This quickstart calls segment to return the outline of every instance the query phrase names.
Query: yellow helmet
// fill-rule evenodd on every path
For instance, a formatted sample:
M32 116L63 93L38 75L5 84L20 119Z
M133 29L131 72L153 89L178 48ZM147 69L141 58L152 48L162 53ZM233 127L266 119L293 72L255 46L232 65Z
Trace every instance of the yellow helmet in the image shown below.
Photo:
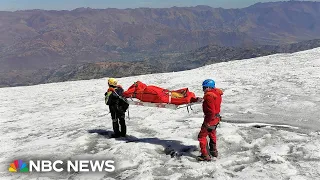
M108 85L111 86L117 86L117 80L114 78L109 78L108 81Z

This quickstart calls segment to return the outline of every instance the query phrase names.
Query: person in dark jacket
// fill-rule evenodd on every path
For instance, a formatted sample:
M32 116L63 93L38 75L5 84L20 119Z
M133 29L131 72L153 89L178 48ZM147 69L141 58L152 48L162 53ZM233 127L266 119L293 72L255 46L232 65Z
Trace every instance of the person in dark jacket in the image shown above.
M221 120L220 111L222 99L223 91L218 88L215 87L215 81L211 79L206 79L202 84L204 94L202 107L204 115L204 120L200 131L198 137L199 142L201 150L201 154L202 155L198 156L198 160L203 161L209 161L212 159L211 158L208 153L213 157L217 157L218 155L217 147L216 130L217 126ZM210 140L209 145L209 153L207 151L207 136L209 136Z
M109 107L109 110L111 114L113 128L114 134L111 136L116 137L121 137L119 136L125 137L127 129L126 128L125 117L125 113L126 109L123 105L123 98L122 96L124 91L122 87L118 84L116 79L114 78L109 78L108 81L108 86L109 86L108 90L105 94L105 99L106 105L110 106ZM120 123L120 128L119 126Z

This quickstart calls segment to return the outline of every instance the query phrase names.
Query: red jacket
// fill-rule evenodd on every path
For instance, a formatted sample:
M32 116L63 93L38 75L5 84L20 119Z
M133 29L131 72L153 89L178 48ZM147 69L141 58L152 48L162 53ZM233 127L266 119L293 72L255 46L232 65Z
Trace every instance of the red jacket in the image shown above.
M204 100L202 105L204 114L205 116L204 120L204 124L208 125L209 126L216 125L219 121L221 119L217 118L216 119L216 114L219 114L221 106L223 91L217 88L215 88L207 91L206 91L203 98Z

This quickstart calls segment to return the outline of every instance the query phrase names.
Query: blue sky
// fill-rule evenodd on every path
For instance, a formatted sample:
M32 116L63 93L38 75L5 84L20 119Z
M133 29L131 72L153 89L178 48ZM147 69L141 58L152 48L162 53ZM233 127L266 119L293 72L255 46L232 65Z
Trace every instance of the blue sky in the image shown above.
M12 11L16 10L33 9L61 10L67 10L74 9L79 7L104 8L109 8L109 7L122 9L127 8L147 7L158 8L177 6L185 6L208 5L213 7L234 8L240 8L248 6L253 4L257 2L268 2L271 0L0 0L0 10ZM274 0L272 1L278 1Z

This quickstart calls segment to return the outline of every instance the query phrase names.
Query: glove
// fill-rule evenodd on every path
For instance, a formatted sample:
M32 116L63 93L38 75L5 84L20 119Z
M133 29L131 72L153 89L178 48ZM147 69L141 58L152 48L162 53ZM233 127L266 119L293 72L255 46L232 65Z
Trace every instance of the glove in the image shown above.
M208 132L213 132L211 131L216 130L217 126L218 125L214 125L210 126L206 124L201 125L206 128Z
M193 96L190 100L191 104L192 103L197 101L197 98L193 98Z
M199 97L193 98L193 96L190 100L191 104L193 102L201 102L202 100L203 99Z
M213 132L211 131L216 130L217 126L218 125L213 125L215 126L209 126L207 129L208 132Z

